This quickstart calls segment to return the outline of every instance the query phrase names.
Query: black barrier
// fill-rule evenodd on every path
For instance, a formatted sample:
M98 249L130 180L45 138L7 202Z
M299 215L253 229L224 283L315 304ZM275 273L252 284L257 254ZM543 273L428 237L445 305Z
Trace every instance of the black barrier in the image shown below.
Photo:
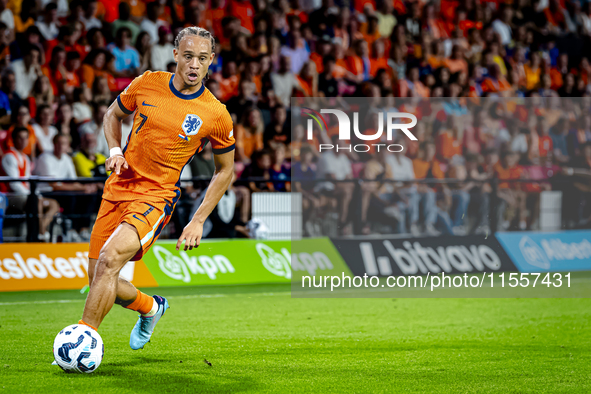
M331 239L333 243L351 270L354 275L361 276L365 274L369 276L416 275L436 274L441 272L450 273L463 273L517 271L515 266L494 235L485 238L481 236L449 237L428 237L417 239L384 238L376 239Z
M573 189L573 180L567 177L557 177L543 180L528 179L508 180L489 179L470 182L481 186L486 184L490 186L491 190L478 208L480 216L486 216L488 223L486 229L480 228L480 233L484 235L497 231L508 230L519 230L514 223L512 228L503 228L499 222L499 218L504 212L506 205L504 201L498 194L500 182L511 184L542 184L551 185L551 189L563 191L563 210L573 209L572 196L569 190ZM325 179L303 180L293 178L277 179L269 179L261 177L236 180L234 185L248 191L248 187L251 182L257 182L269 184L281 184L303 182L311 183L316 186L325 183L329 183L334 185L350 183L354 186L349 212L350 216L349 221L352 225L352 233L344 235L362 235L364 223L357 213L361 211L361 204L362 192L364 185L370 182L384 184L393 183L405 185L411 184L424 185L435 188L439 185L450 185L463 182L455 179L422 179L401 181L388 179L380 180L351 179L341 180ZM4 216L15 222L22 222L23 218L26 223L26 241L36 243L39 223L38 201L40 194L51 198L59 193L37 193L41 183L49 183L56 182L103 183L107 178L90 178L62 179L39 177L34 176L29 178L18 178L0 177L0 182L27 181L30 186L31 193L28 197L24 212L14 213ZM318 223L321 229L318 233L304 231L304 235L308 237L323 236L335 237L340 235L339 222L344 221L339 218L337 213L325 210L319 214L303 218L304 230ZM194 187L201 190L205 189L212 178L207 177L194 177L185 181L192 182ZM567 223L564 218L560 228L579 229L589 228L589 223ZM90 214L77 212L71 208L69 213L61 216L67 219L75 219L84 216L88 218ZM398 232L387 228L384 232L377 231L373 234L394 234ZM60 192L59 195L78 196L84 195L82 193ZM331 198L330 194L321 191L313 193L318 196L326 194L326 197ZM466 231L466 234L452 234L455 235L470 235L474 231ZM468 212L467 217L471 218L476 214ZM96 197L100 202L100 191ZM98 206L91 212L96 213ZM186 211L181 212L188 215ZM416 233L411 236L416 237Z

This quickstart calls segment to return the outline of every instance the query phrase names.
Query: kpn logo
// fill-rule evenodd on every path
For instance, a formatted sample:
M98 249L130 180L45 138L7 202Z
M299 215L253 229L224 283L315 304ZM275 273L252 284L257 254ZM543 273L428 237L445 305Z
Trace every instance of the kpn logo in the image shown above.
M350 119L350 115L343 111L338 109L320 109L319 112L312 109L303 107L300 114L311 117L307 120L307 140L313 140L315 125L323 135L327 135L328 131L328 124L325 116L330 115L334 115L338 123L338 139L333 137L330 144L323 141L319 145L319 152L328 151L347 151L364 152L375 151L379 152L385 150L394 153L401 152L404 148L401 144L392 143L396 137L394 131L399 130L411 140L416 141L417 139L409 129L417 125L417 120L416 116L410 113L394 112L377 112L378 123L376 132L367 134L360 132L359 125L359 112L352 112L353 118L353 123ZM367 142L363 143L351 144L352 131L357 139ZM410 120L410 122L400 123L405 119ZM386 121L386 125L384 128L384 121ZM386 137L384 142L384 132Z

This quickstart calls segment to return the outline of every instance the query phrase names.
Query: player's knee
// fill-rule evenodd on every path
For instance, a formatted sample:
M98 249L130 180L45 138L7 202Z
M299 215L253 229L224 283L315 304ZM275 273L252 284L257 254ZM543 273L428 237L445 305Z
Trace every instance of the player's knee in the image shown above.
M124 258L122 254L112 248L103 248L99 254L99 258L97 262L97 268L96 275L102 275L104 274L109 275L117 275L124 262L123 260Z

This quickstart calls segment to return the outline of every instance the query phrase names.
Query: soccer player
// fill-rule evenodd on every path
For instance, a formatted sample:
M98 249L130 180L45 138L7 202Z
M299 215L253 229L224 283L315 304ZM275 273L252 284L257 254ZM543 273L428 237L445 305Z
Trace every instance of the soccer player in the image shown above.
M147 72L133 80L111 105L104 118L104 131L110 150L110 156L106 162L106 169L113 172L105 183L102 203L91 235L88 270L90 289L80 323L97 329L115 302L141 314L131 333L130 344L132 349L140 349L149 341L156 324L169 306L166 299L156 295L152 297L140 292L129 282L119 277L119 272L127 262L139 260L151 247L169 220L180 195L180 177L183 167L210 141L214 154L215 172L204 200L190 222L184 229L176 245L177 251L184 244L184 250L196 248L200 243L204 222L217 204L230 184L233 174L235 142L231 117L226 109L204 85L203 81L214 58L214 39L208 30L196 27L187 27L178 34L173 51L177 72ZM135 111L134 125L125 147L121 149L121 121Z

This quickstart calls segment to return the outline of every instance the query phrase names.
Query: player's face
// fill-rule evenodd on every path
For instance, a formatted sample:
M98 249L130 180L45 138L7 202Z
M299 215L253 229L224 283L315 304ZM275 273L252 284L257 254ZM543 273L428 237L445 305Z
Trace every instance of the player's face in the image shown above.
M215 56L211 49L211 42L209 38L194 36L185 36L179 44L179 49L174 49L174 57L177 64L176 73L182 77L183 81L186 86L195 86L199 84L205 76Z

